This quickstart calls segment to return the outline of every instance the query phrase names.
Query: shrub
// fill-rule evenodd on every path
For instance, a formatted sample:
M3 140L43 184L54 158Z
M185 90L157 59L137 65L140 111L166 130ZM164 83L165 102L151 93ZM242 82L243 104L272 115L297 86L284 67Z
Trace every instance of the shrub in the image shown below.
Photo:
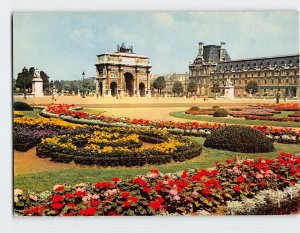
M235 125L233 126L226 126L218 128L212 132L212 134L207 137L204 143L204 146L213 148L226 150L246 153L269 152L274 150L274 147L270 139L268 138L262 133L259 130L244 126Z
M13 107L14 110L19 111L32 111L33 109L29 104L22 102L14 102Z
M221 107L217 105L214 106L212 106L212 109L219 109Z
M194 106L190 108L190 110L195 111L201 110L200 109L200 108L196 106Z
M219 108L217 109L216 109L213 115L215 117L227 117L228 116L228 112L224 109L223 108Z

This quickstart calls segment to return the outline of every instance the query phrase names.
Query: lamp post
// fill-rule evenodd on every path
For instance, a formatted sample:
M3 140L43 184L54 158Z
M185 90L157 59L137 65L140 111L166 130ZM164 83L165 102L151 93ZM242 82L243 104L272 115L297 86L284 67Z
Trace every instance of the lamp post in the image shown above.
M83 70L82 75L82 81L83 91L82 98L85 98L85 94L84 83L85 72Z
M23 99L27 99L26 94L26 86L27 74L27 70L25 66L24 67L22 71L23 85L24 96Z

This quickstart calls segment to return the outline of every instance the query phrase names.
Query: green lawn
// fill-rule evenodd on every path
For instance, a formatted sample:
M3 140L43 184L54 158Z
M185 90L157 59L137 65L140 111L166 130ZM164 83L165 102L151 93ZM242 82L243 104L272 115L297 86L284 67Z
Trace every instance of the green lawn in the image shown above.
M26 116L35 118L39 117L38 113L42 111L41 109L37 109L35 107L33 111L19 111Z
M66 184L73 185L81 182L90 183L94 183L98 181L109 180L114 177L117 176L123 179L130 178L137 175L146 173L151 169L156 168L165 173L168 172L175 172L190 168L207 168L214 167L214 161L223 161L237 156L241 158L252 158L254 159L259 157L268 158L274 158L282 151L293 153L300 152L299 145L293 145L279 144L275 144L276 151L269 153L261 153L251 154L239 153L207 148L203 147L203 151L201 156L185 162L173 162L169 164L157 166L153 165L149 166L125 168L127 167L107 168L80 168L47 172L22 175L19 175L14 178L14 188L20 188L26 191L30 191L39 192L52 189L55 184ZM193 140L202 145L205 139L200 137L189 137Z
M285 118L286 117L290 117L287 115L293 114L296 112L294 111L281 111L281 113L279 114L274 114L275 117L281 117Z
M94 114L104 113L105 111L98 108L84 108L81 110L80 111L91 113Z
M217 117L194 115L186 114L185 111L177 111L179 112L174 112L170 113L170 115L175 117L193 120L218 123L234 124L251 125L265 125L269 126L288 127L300 127L300 123L298 122L281 122L262 120L248 120L236 118Z

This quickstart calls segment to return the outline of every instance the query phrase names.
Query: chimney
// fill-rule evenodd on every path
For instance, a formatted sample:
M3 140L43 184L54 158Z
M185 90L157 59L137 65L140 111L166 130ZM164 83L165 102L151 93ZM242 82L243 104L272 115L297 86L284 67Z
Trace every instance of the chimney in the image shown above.
M225 61L225 48L224 48L226 43L225 42L221 42L220 45L220 59L221 63L223 61Z
M201 58L203 59L203 52L204 46L203 42L201 42L199 43L198 56L196 57Z

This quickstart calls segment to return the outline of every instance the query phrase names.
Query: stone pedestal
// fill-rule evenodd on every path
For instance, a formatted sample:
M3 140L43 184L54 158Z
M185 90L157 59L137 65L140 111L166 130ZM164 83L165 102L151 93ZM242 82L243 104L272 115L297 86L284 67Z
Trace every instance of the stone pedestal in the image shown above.
M109 97L113 96L111 94L111 89L107 89L106 92L108 93L106 93L108 97Z
M234 95L234 86L225 86L224 99L231 100L233 100L235 98Z
M150 98L151 98L151 89L148 89L146 93L146 96Z
M61 96L64 96L64 91L62 91L61 94Z
M78 90L78 96L80 96L80 90Z
M32 95L33 93L35 97L40 97L44 96L43 89L43 80L40 78L36 78L36 77L32 79L32 91L33 89Z

